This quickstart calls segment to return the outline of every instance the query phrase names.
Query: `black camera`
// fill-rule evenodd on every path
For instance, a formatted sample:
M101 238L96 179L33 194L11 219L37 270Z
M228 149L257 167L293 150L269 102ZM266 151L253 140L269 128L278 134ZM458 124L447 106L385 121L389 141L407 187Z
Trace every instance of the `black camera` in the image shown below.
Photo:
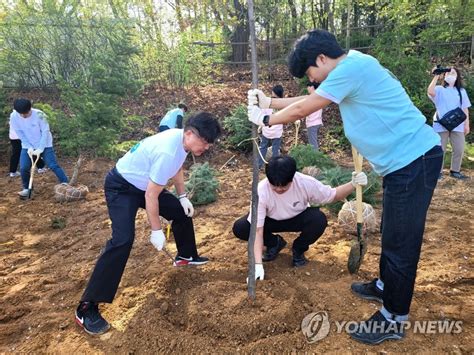
M434 70L433 70L432 74L434 75L438 75L452 71L450 67L442 67L442 66L438 64Z

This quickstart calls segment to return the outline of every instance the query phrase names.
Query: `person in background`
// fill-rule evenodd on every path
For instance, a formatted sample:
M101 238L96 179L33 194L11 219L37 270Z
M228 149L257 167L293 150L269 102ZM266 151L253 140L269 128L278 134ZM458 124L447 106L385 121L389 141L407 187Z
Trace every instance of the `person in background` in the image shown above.
M272 151L272 157L277 157L280 153L281 142L283 131L283 124L278 124L270 127L266 126L262 128L262 132L261 141L259 149L261 155L259 159L259 169L263 166L264 162L262 156L264 159L267 153L268 147L271 143ZM277 98L284 98L284 88L280 85L275 85L272 89L271 96ZM273 113L273 109L268 109L264 111L269 115Z
M168 129L175 128L179 128L179 129L183 128L183 124L184 114L188 111L188 107L184 104L180 103L177 108L174 109L167 112L160 122L158 130L160 133Z
M11 117L9 123L9 137L11 146L11 150L9 170L9 177L13 178L16 177L21 176L21 174L18 170L19 160L20 162L21 149L22 149L21 145L21 141L16 133L12 127L11 122ZM38 173L44 173L49 170L45 166L44 160L41 158L37 161Z
M314 150L318 151L319 149L318 133L322 125L322 109L320 109L307 116L305 121L307 129L308 139L309 144L313 146ZM307 87L307 89L309 94L314 94L315 90L315 86L311 85Z
M471 104L466 91L463 86L460 71L456 68L451 68L450 72L444 74L444 76L438 75L434 76L427 90L429 98L433 101L436 111L433 127L434 131L440 135L442 148L445 153L448 140L450 141L452 148L452 152L450 172L450 176L457 179L467 179L468 177L460 172L465 145L465 136L470 133L469 118L469 108ZM440 118L448 112L458 107L460 107L465 113L467 117L465 121L459 125L450 132L437 122L437 118ZM443 81L442 85L436 85L441 77ZM442 167L439 178L442 179Z
M55 153L53 147L53 141L46 115L42 111L33 108L30 100L21 98L14 101L14 109L10 116L10 122L11 126L21 141L20 166L20 170L23 190L19 192L20 197L24 197L28 196L28 186L30 177L31 161L30 157L40 155L44 160L46 164L54 173L60 183L68 183L68 178L57 162Z

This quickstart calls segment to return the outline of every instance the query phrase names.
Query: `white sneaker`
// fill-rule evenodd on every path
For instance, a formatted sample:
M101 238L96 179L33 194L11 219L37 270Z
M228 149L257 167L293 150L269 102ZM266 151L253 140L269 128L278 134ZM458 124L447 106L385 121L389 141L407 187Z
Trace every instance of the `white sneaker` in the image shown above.
M38 169L38 173L41 174L45 173L49 170L46 166L45 168L40 168Z
M17 171L15 172L10 172L9 175L11 178L17 177L21 175L21 173Z
M29 191L28 189L23 189L22 191L18 192L18 195L21 197L28 197Z

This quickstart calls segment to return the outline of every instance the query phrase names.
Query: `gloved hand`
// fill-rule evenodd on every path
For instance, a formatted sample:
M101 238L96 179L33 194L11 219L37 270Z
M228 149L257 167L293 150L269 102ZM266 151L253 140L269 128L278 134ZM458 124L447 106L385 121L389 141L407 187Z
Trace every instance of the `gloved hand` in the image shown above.
M38 149L40 148L36 149L35 149L32 154L38 156L42 154L43 153L43 149Z
M299 129L301 125L301 120L297 120L294 122L297 129L299 130Z
M352 171L352 178L351 182L354 187L355 187L358 185L364 186L367 185L368 181L367 179L367 175L363 172L358 173L354 171L353 173Z
M263 91L257 89L253 89L248 91L248 105L257 105L262 109L267 109L270 107L271 103L271 97L267 97L263 92Z
M248 108L248 120L259 126L264 126L263 121L264 115L259 107L255 105L249 105Z
M255 264L255 279L258 280L264 280L264 269L262 264ZM248 282L248 277L247 279L247 284Z
M164 234L162 230L160 228L159 230L153 231L151 232L150 241L157 250L160 251L163 249L166 243L166 239Z
M186 215L186 216L191 217L192 217L194 213L194 209L192 204L190 200L185 196L181 197L180 196L179 200L183 208Z
M30 157L34 154L34 149L32 148L28 148L27 152Z

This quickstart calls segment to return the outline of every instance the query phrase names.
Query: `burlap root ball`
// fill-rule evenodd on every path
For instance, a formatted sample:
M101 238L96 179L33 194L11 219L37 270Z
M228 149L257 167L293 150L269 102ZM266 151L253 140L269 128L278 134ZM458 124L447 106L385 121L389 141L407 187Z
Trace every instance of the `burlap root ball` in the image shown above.
M357 223L356 204L355 200L345 202L338 214L338 222L341 227L347 232L353 234L357 234ZM373 208L370 204L363 203L363 233L375 233L377 230L377 224L375 212Z
M320 176L321 172L321 171L318 167L314 166L307 166L302 169L302 173L306 175L313 176L311 177L317 178Z
M54 186L55 199L59 202L64 202L77 201L85 198L85 197L89 191L86 185L77 185L73 186L66 184L58 184Z

